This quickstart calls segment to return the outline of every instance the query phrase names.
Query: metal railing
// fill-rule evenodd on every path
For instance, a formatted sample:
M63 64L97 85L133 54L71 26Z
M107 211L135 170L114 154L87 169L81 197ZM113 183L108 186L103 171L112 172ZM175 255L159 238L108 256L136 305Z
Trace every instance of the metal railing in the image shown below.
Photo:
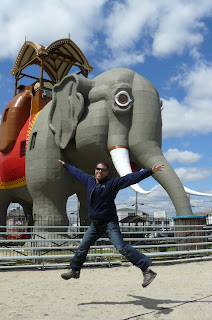
M87 227L69 227L65 226L51 227L47 226L37 227L10 226L0 232L0 269L19 268L30 268L34 267L43 269L50 267L61 267L68 266L72 257L73 257ZM153 264L210 259L212 258L212 227L201 225L196 225L182 226L178 225L172 228L168 228L162 231L160 226L121 226L122 233L125 241L130 244L142 253L146 254L153 260ZM90 248L85 265L105 265L120 264L126 260L111 244L108 238L104 235ZM0 225L0 231L6 228Z

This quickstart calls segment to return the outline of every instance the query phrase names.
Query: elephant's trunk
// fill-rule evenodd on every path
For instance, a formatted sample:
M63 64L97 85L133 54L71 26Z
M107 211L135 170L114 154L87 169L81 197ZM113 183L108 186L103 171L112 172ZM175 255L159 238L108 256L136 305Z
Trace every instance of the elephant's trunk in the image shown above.
M145 169L154 167L156 165L164 164L164 168L163 171L157 172L153 176L162 186L166 190L170 197L176 210L176 214L179 216L192 215L192 212L189 201L181 182L173 169L167 161L163 155L160 149L155 142L149 142L150 144L149 149L145 143L145 151L141 154L137 155L138 164ZM128 150L122 146L119 146L119 148L112 148L109 150L114 166L121 177L127 174L132 172L130 165L130 160ZM131 186L132 189L142 194L148 194L150 191L145 191L136 184ZM141 150L139 147L137 150Z
M176 210L176 214L179 216L192 215L192 212L188 197L187 196L180 180L175 172L165 158L160 149L154 142L150 142L151 146L146 145L145 150L142 154L138 154L137 157L139 164L144 168L151 168L156 165L164 164L164 169L152 175L161 185L165 189L169 195L174 205ZM139 147L138 150L142 150Z

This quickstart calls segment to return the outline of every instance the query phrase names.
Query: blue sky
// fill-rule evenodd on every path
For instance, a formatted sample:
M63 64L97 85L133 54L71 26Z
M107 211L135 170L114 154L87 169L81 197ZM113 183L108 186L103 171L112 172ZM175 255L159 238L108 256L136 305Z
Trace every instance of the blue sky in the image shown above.
M121 1L103 0L43 0L32 1L1 0L0 25L0 115L13 96L14 92L14 78L10 73L18 53L24 43L25 39L39 43L46 46L58 39L68 37L69 33L72 40L79 46L94 69L89 77L93 77L109 69L120 67L126 67L134 70L150 80L156 87L163 102L163 140L162 149L166 157L176 171L184 186L198 191L212 193L212 150L211 145L212 135L212 0L150 0L125 0ZM150 212L164 210L174 216L174 209L167 195L152 177L141 183L143 189L153 190L149 196L139 196L139 202L144 203L139 209ZM212 208L212 198L204 198L191 196L190 200L194 214ZM120 193L117 199L118 208L122 205L131 206L135 200L135 193L128 188Z

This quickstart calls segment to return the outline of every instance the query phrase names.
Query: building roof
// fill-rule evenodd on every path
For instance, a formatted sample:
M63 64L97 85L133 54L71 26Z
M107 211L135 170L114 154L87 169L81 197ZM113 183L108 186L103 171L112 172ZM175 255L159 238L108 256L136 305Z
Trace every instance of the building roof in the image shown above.
M121 223L134 223L141 222L145 222L148 220L144 218L137 215L135 216L128 216L119 221Z
M30 41L26 41L22 47L18 55L12 70L11 71L11 75L18 77L22 70L26 67L35 64L40 66L42 62L43 69L49 76L54 83L59 82L65 76L66 76L72 67L73 66L79 67L81 73L85 76L87 76L89 72L93 70L93 67L90 66L86 58L82 52L79 48L73 41L69 39L61 39L56 41L45 47L42 45Z
M177 216L173 217L174 220L185 219L195 219L204 218L203 215L199 214L198 215L194 215L184 216Z
M200 214L200 215L205 216L210 215L208 214L212 214L212 210L207 210L201 213Z

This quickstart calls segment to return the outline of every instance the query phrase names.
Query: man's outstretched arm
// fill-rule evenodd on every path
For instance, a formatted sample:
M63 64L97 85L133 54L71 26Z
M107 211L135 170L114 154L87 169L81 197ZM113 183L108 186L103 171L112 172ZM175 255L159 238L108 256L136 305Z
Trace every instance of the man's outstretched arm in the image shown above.
M159 171L162 171L164 165L157 165L159 166L155 166L152 168L146 169L141 171L128 174L125 176L118 178L114 178L113 181L113 185L114 189L118 191L118 190L123 189L139 182L147 178L153 174Z
M63 168L66 168L70 174L71 174L82 184L86 187L87 187L88 179L92 176L79 169L73 166L68 164L61 160L58 160L59 163L65 167Z

